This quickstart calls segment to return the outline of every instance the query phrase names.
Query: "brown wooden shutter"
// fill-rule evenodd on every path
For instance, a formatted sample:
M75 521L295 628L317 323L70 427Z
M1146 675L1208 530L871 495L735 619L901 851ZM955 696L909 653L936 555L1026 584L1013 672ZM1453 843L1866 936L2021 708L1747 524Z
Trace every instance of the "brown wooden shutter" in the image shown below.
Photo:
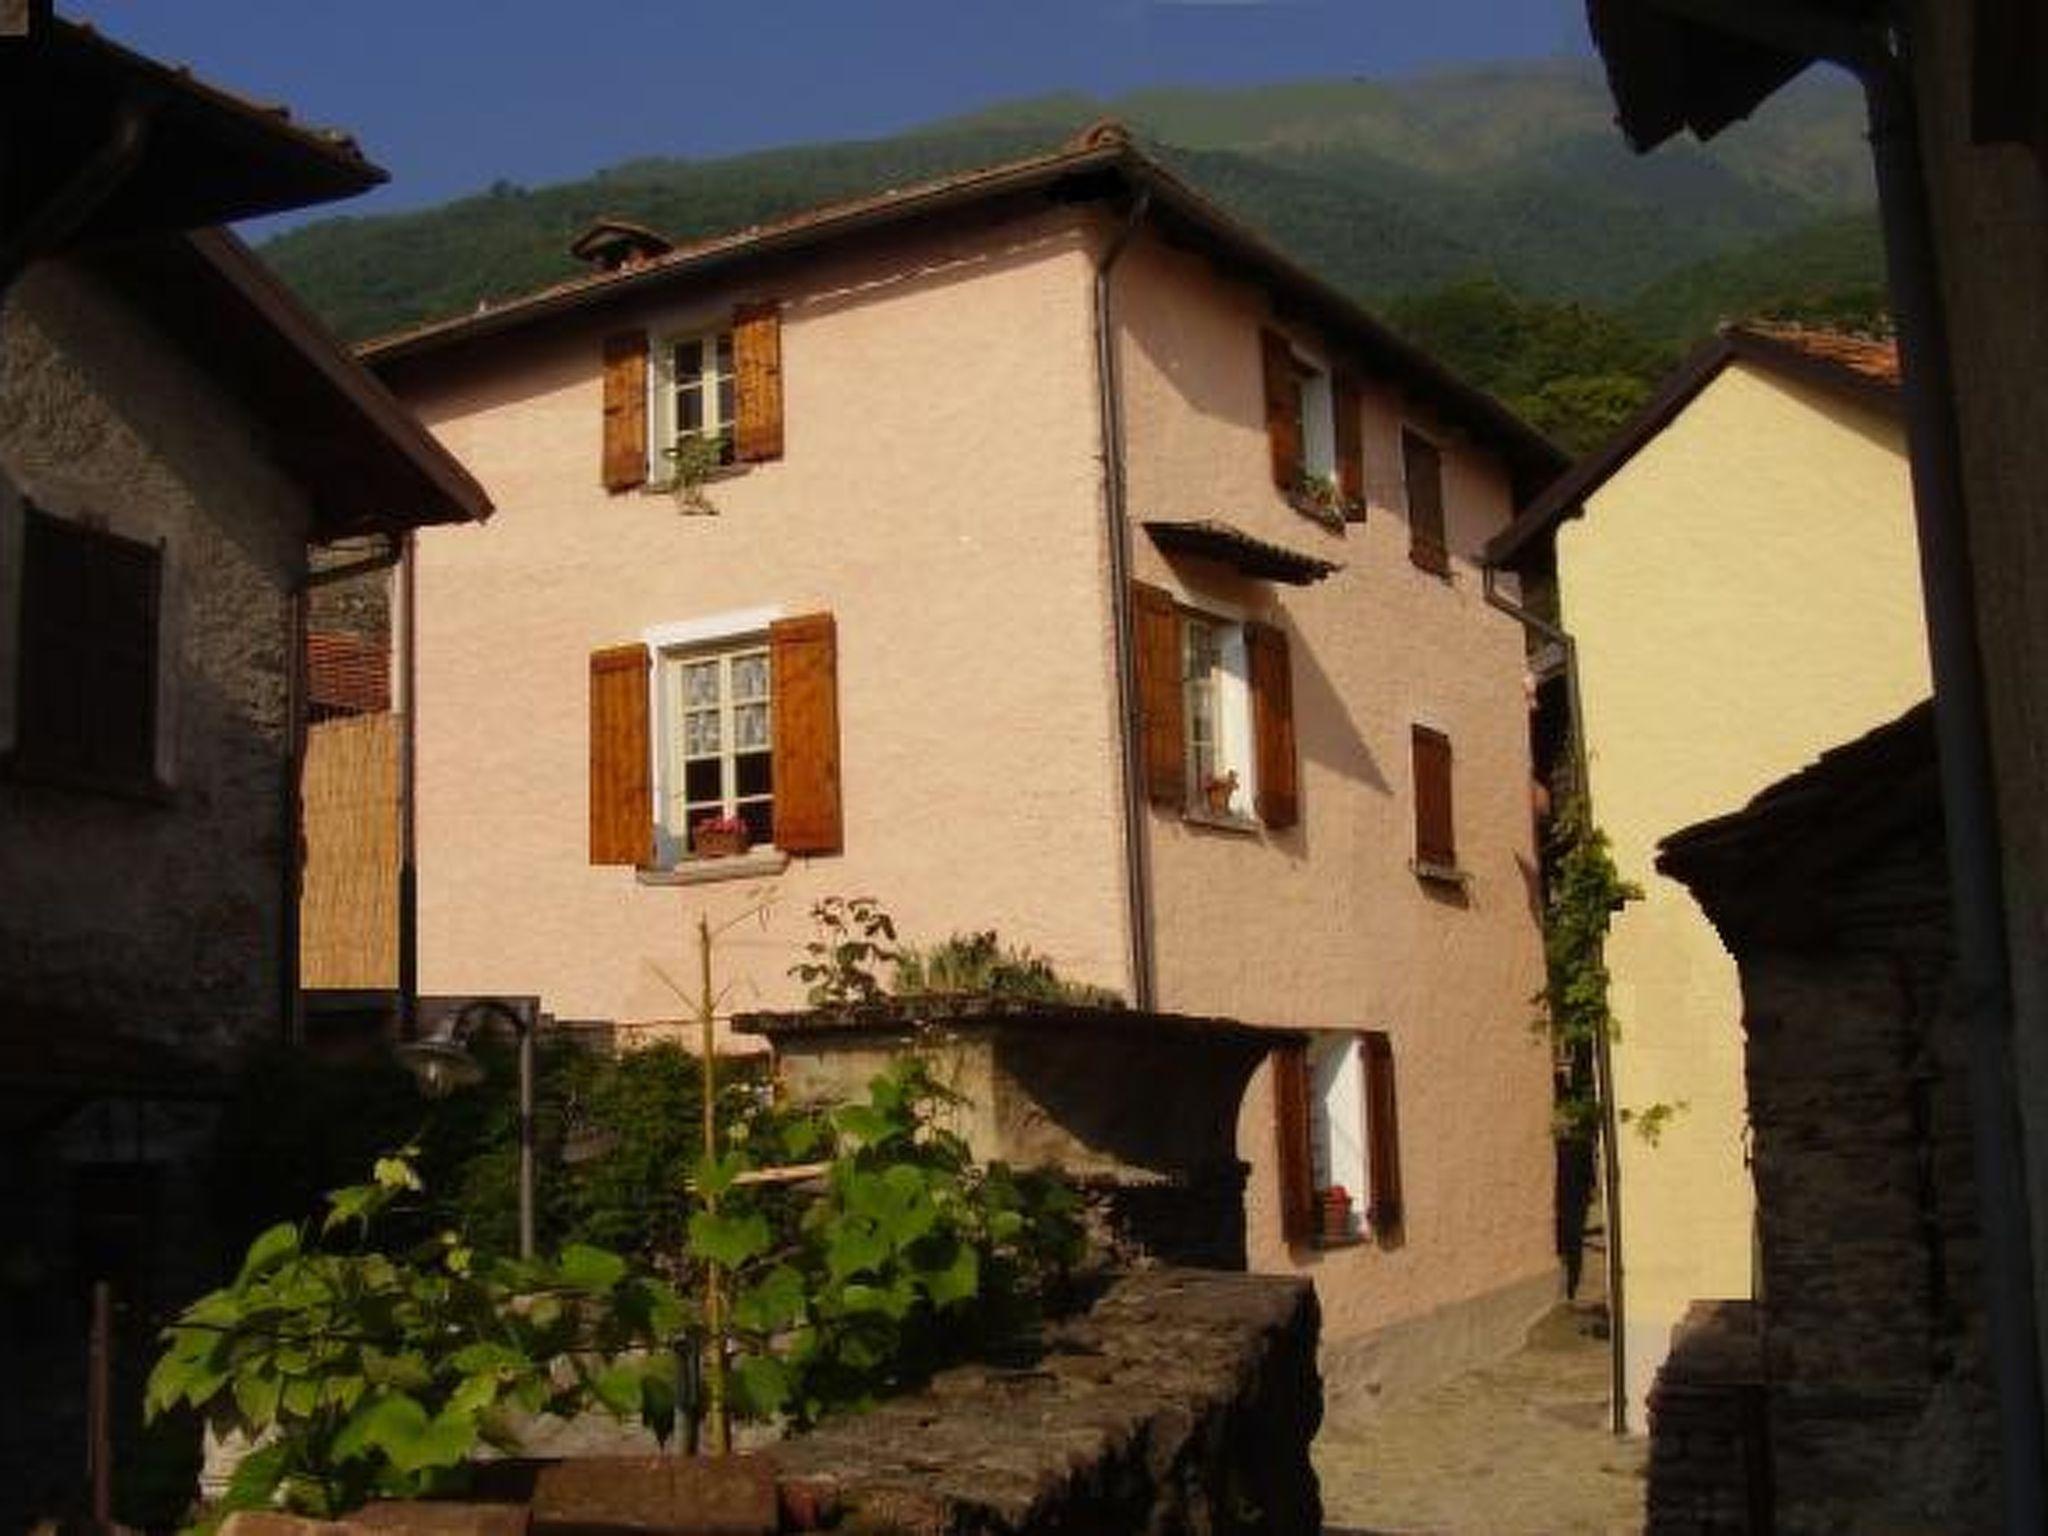
M1290 650L1285 632L1265 624L1247 623L1245 630L1252 699L1257 779L1256 809L1266 827L1276 829L1295 825L1299 818L1296 742L1292 709Z
M733 331L736 389L735 458L743 463L779 459L783 453L783 397L779 306L770 302L740 305L734 314Z
M1452 752L1450 740L1440 732L1420 725L1412 727L1412 760L1415 802L1416 836L1415 856L1418 862L1446 869L1456 868L1452 784Z
M1449 575L1444 513L1441 454L1437 446L1413 431L1403 429L1402 438L1404 480L1411 539L1410 553L1413 564L1436 575Z
M838 853L843 844L835 621L831 613L819 613L775 622L770 628L774 730L772 755L774 845L792 854Z
M651 658L647 645L637 643L598 651L590 657L590 862L594 865L641 865L650 861L653 850L653 820L650 757L649 685Z
M1362 395L1355 380L1340 373L1333 380L1334 440L1338 489L1345 503L1344 514L1347 521L1363 521L1365 516L1365 483L1362 438Z
M1182 640L1180 615L1171 595L1162 589L1135 582L1131 586L1134 619L1140 741L1147 795L1151 802L1178 807L1186 803Z
M1265 413L1274 483L1285 492L1295 492L1302 473L1303 450L1300 396L1293 351L1287 339L1275 331L1260 330L1263 372Z
M602 480L607 491L619 492L641 485L646 481L648 453L647 393L648 379L648 337L643 330L608 335L603 344L603 399Z
M1311 1089L1306 1045L1298 1042L1276 1046L1270 1053L1276 1128L1276 1154L1282 1234L1288 1244L1304 1244L1315 1235L1317 1211L1313 1182L1310 1121Z
M1395 1071L1390 1037L1381 1032L1367 1032L1364 1037L1365 1088L1368 1136L1370 1193L1367 1221L1376 1236L1384 1237L1399 1229L1403 1220L1403 1210Z

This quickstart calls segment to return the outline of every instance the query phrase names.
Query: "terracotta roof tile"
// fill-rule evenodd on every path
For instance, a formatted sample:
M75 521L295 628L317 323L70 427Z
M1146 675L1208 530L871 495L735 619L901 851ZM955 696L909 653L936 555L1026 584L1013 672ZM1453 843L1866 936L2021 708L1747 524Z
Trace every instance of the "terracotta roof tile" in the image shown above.
M1844 368L1870 381L1896 390L1900 384L1900 367L1896 341L1881 340L1826 329L1786 324L1752 323L1740 329L1791 348L1818 362Z

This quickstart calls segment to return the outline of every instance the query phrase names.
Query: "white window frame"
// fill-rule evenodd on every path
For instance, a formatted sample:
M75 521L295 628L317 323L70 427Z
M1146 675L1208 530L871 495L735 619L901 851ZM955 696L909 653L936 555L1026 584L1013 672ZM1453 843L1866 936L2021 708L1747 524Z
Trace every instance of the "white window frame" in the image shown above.
M1302 467L1304 476L1312 481L1334 485L1337 474L1334 388L1329 368L1323 362L1296 349L1294 354L1297 390L1302 427Z
M692 862L685 828L671 828L670 804L673 786L678 807L682 803L671 751L680 728L669 683L672 672L686 660L708 654L728 655L757 647L768 650L770 626L784 615L779 607L758 607L649 627L641 636L649 651L651 820L654 827L657 865L670 868ZM722 710L721 746L729 750L733 738L729 697ZM729 772L721 789L729 811L733 788ZM769 658L772 751L773 664L771 651Z
M728 319L704 317L694 322L650 328L648 476L650 483L664 483L675 479L676 465L667 452L681 440L676 393L682 383L673 366L677 346L693 342L702 343L709 363L697 373L705 403L705 431L724 436L728 463L734 450L737 412L737 355L733 355L733 372L721 374L716 367L717 345L722 337L730 348L733 344L733 328ZM730 383L733 397L733 419L726 419L721 409L717 384L721 379Z
M1310 1100L1310 1162L1313 1188L1320 1192L1340 1185L1350 1195L1354 1237L1363 1233L1371 1187L1369 1110L1366 1099L1365 1042L1361 1032L1329 1032L1313 1034L1309 1048Z
M1239 781L1228 805L1231 818L1251 822L1257 801L1256 758L1245 622L1241 614L1183 607L1181 614L1181 665L1183 696L1183 732L1187 806L1192 810L1208 815L1206 789L1193 747L1193 714L1186 699L1194 681L1187 672L1193 627L1200 624L1216 631L1218 656L1210 679L1214 687L1215 771L1221 775L1235 770Z

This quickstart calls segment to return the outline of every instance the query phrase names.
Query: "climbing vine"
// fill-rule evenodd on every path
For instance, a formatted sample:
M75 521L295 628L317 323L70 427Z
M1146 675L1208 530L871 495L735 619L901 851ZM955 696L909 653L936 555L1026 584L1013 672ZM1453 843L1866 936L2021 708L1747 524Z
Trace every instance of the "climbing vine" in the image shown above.
M1622 878L1613 860L1608 838L1593 822L1583 800L1564 803L1553 822L1551 875L1544 916L1546 980L1536 1027L1548 1033L1558 1060L1559 1084L1555 1108L1556 1132L1560 1138L1591 1138L1600 1124L1599 1084L1592 1065L1599 1040L1616 1038L1618 1026L1609 1004L1610 977L1604 958L1605 941L1615 913L1643 895L1639 886Z

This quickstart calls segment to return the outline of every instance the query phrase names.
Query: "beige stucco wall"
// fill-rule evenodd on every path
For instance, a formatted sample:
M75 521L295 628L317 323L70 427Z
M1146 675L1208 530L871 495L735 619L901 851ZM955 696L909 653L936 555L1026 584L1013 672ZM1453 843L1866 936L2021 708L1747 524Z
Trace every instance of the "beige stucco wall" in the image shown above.
M1620 1136L1626 1363L1631 1428L1643 1429L1642 1400L1691 1300L1750 1295L1752 1190L1746 1168L1742 1038L1737 970L1687 891L1652 870L1656 842L1674 831L1733 809L1829 748L1890 719L1929 692L1906 461L1896 418L1735 362L1591 498L1584 517L1561 526L1557 542L1562 616L1577 641L1592 800L1622 873L1646 892L1616 918L1607 951L1619 1037L1614 1049L1615 1098L1624 1111L1683 1104L1654 1147L1629 1130Z
M1534 861L1522 635L1516 623L1484 602L1474 553L1510 516L1510 490L1497 464L1423 413L1405 419L1445 443L1449 582L1410 563L1398 437L1408 407L1391 389L1368 388L1363 434L1369 517L1334 534L1287 506L1270 479L1258 334L1272 312L1256 289L1222 281L1205 262L1142 239L1116 272L1135 573L1197 608L1276 622L1289 634L1301 786L1299 825L1277 834L1220 831L1156 807L1149 812L1161 1007L1282 1025L1389 1032L1396 1062L1406 1218L1403 1245L1289 1254L1279 1235L1270 1087L1262 1072L1241 1114L1241 1154L1251 1161L1249 1236L1254 1265L1313 1273L1333 1341L1553 1275L1549 1057L1528 1028L1542 965L1531 889ZM1220 519L1267 540L1343 564L1339 573L1305 589L1239 578L1208 561L1164 558L1141 529L1147 519ZM1454 742L1457 847L1470 881L1459 900L1415 877L1409 730L1416 722L1441 728ZM1297 329L1297 344L1318 353L1314 333Z
M724 289L642 311L616 312L485 350L467 372L398 370L393 382L479 478L500 510L485 527L428 531L418 542L420 981L426 993L533 993L558 1017L649 1021L687 1013L654 969L695 982L688 932L701 913L719 923L772 896L766 923L744 922L722 940L716 969L735 1009L802 1002L786 972L810 932L809 905L825 893L875 895L914 942L987 925L1052 957L1067 974L1126 988L1109 651L1087 262L1070 215L814 265L766 290ZM588 655L657 625L759 607L837 615L845 853L796 863L773 881L655 888L587 861ZM598 482L600 337L633 324L708 323L762 293L782 300L787 455L709 486L718 516L684 516L666 493L605 494Z
M120 258L108 256L102 271L77 262L40 262L9 290L0 320L0 754L12 743L23 523L16 491L50 513L161 546L157 775L166 793L152 802L0 779L0 1028L40 1011L208 1049L280 1030L290 585L303 570L311 514L303 496L260 452L261 430L110 284Z

